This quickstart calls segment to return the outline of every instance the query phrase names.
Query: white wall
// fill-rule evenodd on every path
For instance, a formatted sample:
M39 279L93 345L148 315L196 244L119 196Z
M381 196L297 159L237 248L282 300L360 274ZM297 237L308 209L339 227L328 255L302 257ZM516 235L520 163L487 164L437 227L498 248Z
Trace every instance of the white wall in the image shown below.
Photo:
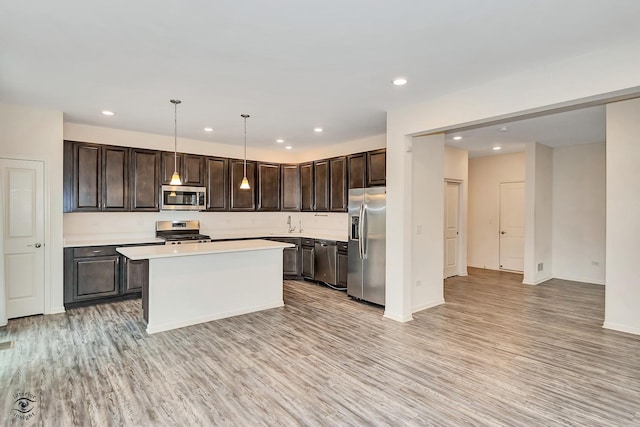
M73 123L64 123L64 138L68 140L114 145L172 151L174 150L174 136L161 135ZM302 151L286 151L282 149L268 149L253 147L249 144L247 148L247 159L252 160L268 161L283 163L299 163L378 149L386 147L386 135L382 134L338 144L320 147ZM206 141L195 140L178 137L178 152L183 152L233 158L243 158L243 146Z
M170 151L174 152L174 137L140 132L71 123L64 123L64 139L68 140L113 145ZM234 158L244 158L243 145L232 145L206 141L194 140L178 137L177 146L177 151L182 152ZM291 154L283 151L263 149L247 146L247 159L256 160L287 163L292 158Z
M537 143L527 143L525 154L526 171L525 186L525 237L524 260L524 272L523 283L532 285L541 283L551 278L552 266L552 219L553 163L552 159L553 151L550 147ZM537 269L541 263L542 270Z
M444 180L445 158L444 133L413 138L412 156L413 160L412 172L415 189L414 193L412 219L413 240L412 251L412 313L421 310L444 303L442 282L443 278L444 259L442 250L444 234ZM440 247L439 251L433 248Z
M382 134L366 138L350 141L346 143L332 145L308 150L298 153L292 153L290 162L299 163L326 158L334 157L356 153L374 150L386 147L386 134Z
M615 103L607 105L606 132L606 171L606 277L605 318L604 327L640 335L640 220L640 144L640 98L628 101Z
M500 183L509 182L525 182L525 153L519 153L473 158L469 159L469 189L468 250L467 260L469 266L499 270L499 233Z
M426 134L459 127L464 124L477 124L499 119L512 118L523 114L550 110L556 108L577 105L622 95L640 93L640 41L635 40L612 49L595 51L515 74L419 103L389 111L387 117L387 260L386 264L387 302L385 316L398 320L411 320L411 297L412 279L409 261L412 256L412 223L408 217L412 211L414 193L406 150L407 143L413 135ZM443 285L434 279L433 286ZM437 202L438 194L434 194L433 203Z
M62 177L63 149L62 151L63 117L61 112L14 105L0 104L0 157L28 160L44 161L45 188L45 313L63 312L63 254L62 247L63 237L62 226L63 218Z
M279 212L213 212L164 211L160 212L132 212L64 213L64 236L67 241L91 239L111 239L124 237L133 238L147 238L155 236L155 222L161 220L199 220L201 232L218 239L242 236L260 235L265 237L273 233L288 233L287 217L291 216L292 224L297 230L292 234L293 238L298 234L300 222L304 233L323 234L346 242L348 235L348 213Z
M600 284L604 284L605 277L606 195L605 143L586 144L553 149L553 277L563 279Z
M468 194L469 182L468 178L469 168L469 164L468 151L447 146L445 146L445 153L444 176L446 180L452 180L460 183L460 199L459 214L460 218L458 242L459 246L457 263L458 267L457 275L463 276L467 276L467 252L468 230L467 226L468 222Z

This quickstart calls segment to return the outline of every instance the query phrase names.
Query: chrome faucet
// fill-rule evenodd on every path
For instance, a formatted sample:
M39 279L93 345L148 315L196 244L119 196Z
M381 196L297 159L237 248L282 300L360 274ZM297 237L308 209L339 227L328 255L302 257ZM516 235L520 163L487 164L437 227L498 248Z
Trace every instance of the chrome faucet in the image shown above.
M287 224L289 229L289 233L295 232L296 228L294 225L292 228L291 223L291 216L289 215L287 220Z

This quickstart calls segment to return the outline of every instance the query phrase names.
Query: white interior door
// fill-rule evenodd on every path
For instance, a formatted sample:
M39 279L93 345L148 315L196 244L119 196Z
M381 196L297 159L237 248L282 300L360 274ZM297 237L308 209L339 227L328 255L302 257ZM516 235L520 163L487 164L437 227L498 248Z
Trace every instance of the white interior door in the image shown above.
M7 317L12 318L44 313L44 200L43 163L38 161L0 159L3 219L2 232L3 243L4 279Z
M500 269L522 272L524 265L524 250L525 196L525 187L524 182L500 183L500 240L499 251Z
M460 184L456 182L445 181L445 213L444 236L444 278L454 276L458 274L459 244L459 216L460 208L459 204L460 194Z

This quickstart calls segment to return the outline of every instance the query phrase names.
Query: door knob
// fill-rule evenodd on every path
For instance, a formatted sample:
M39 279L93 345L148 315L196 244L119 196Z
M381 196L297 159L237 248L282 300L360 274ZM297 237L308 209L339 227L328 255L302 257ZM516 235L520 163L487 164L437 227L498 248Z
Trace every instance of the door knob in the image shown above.
M35 243L35 247L38 248L40 248L42 246L41 243L37 242L39 243Z
M506 232L505 231L501 231L501 234L506 234Z

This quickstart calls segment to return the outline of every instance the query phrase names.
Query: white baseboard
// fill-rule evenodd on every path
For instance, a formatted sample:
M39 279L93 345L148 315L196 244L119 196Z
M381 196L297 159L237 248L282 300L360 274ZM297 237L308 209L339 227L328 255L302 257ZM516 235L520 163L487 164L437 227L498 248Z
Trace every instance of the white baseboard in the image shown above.
M603 328L617 331L636 335L640 335L640 328L632 326L625 325L617 323L604 321Z
M537 285L552 279L554 278L551 276L546 276L546 277L533 281L535 282L531 282L525 281L524 278L522 283L525 285Z
M444 304L445 303L444 299L440 299L442 300L434 301L415 307L412 308L412 313L414 313L427 309Z
M409 314L405 316L394 313L392 313L387 310L385 310L383 317L392 320L403 323L409 322L409 321L413 320L413 318L411 314Z
M49 311L44 314L54 314L65 313L66 311L64 306L59 306L57 307L51 307Z
M580 282L585 283L600 285L605 285L605 284L604 280L595 280L590 278L580 277L564 276L560 276L554 275L553 278L564 280Z
M284 301L279 301L255 307L248 307L237 310L214 314L202 317L194 318L176 322L169 322L161 324L147 325L146 330L148 334L152 334L165 331L184 327L221 319L255 312L284 306Z
M468 264L467 267L475 268L480 269L497 270L497 268L487 267L482 265L478 265Z

